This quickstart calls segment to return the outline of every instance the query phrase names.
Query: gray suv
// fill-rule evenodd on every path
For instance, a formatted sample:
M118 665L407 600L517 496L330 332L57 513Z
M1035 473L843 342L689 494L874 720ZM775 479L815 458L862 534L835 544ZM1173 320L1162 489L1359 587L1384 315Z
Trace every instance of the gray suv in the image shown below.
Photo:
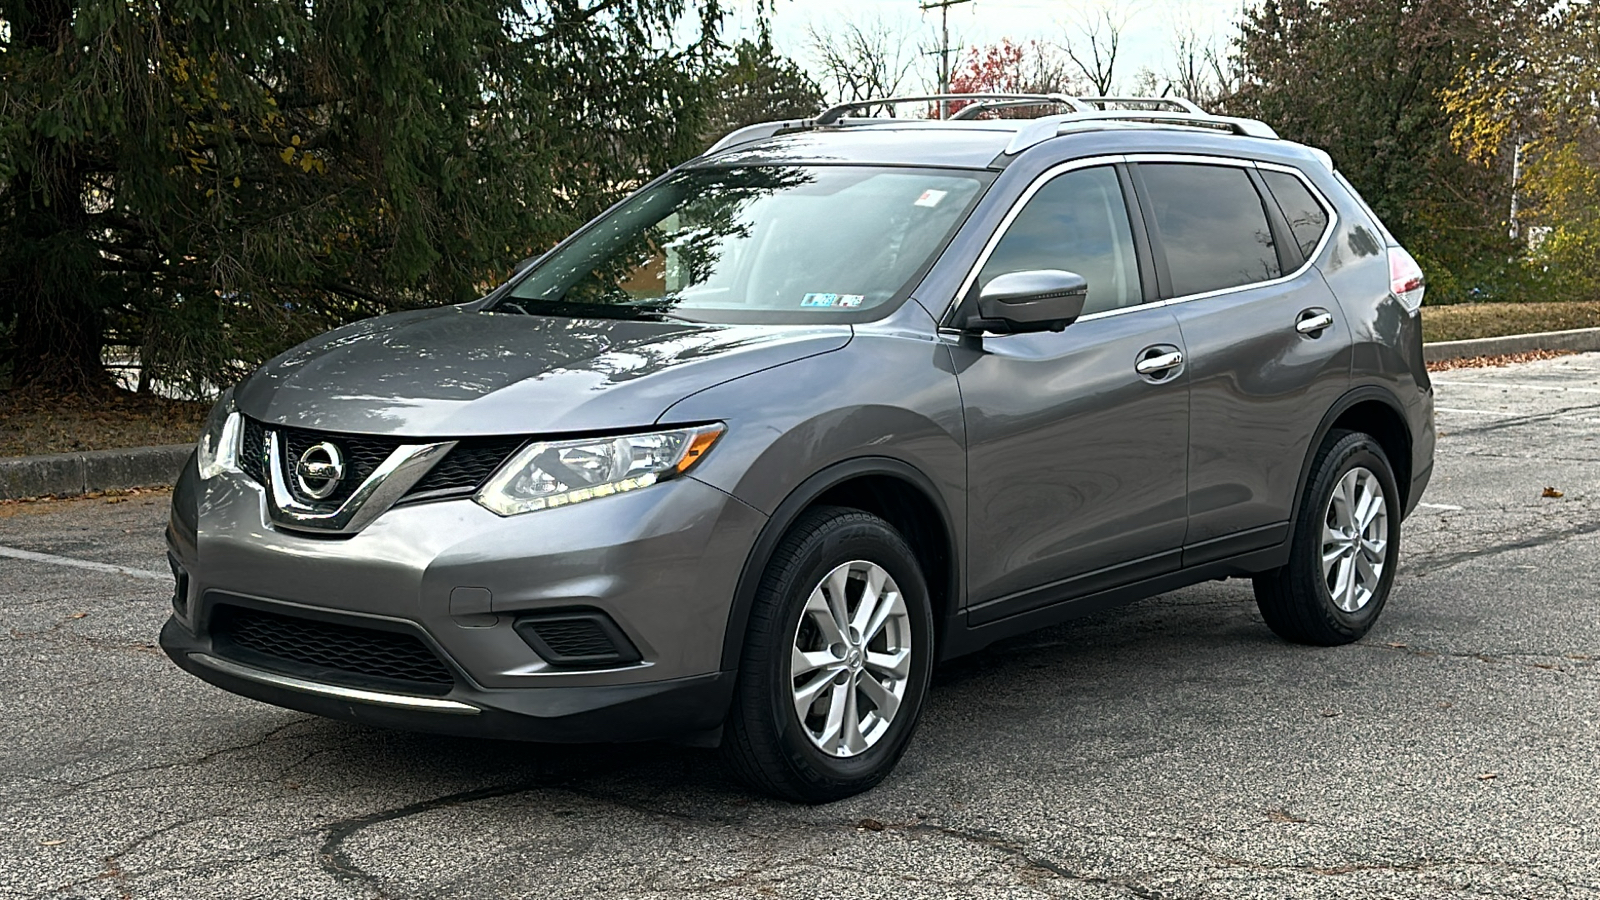
M175 491L167 537L177 588L160 644L180 667L222 688L273 704L373 725L486 737L571 742L671 739L721 747L735 773L755 788L810 803L848 796L882 780L908 746L936 664L1020 633L1209 578L1250 577L1266 625L1291 642L1332 646L1360 639L1382 610L1396 570L1402 521L1428 484L1433 454L1432 395L1419 337L1422 273L1320 151L1281 140L1263 123L1208 115L1182 100L972 96L948 121L867 117L883 100L834 108L813 119L753 125L651 182L476 302L358 321L283 353L223 395ZM1069 111L1030 119L983 116L1053 102Z

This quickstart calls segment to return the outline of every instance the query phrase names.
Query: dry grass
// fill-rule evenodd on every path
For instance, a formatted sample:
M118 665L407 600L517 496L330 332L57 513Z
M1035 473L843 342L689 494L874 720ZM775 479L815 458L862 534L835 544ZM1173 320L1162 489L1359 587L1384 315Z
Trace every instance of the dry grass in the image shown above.
M1422 311L1423 335L1426 342L1450 341L1582 328L1600 327L1600 301L1570 301L1564 302L1489 303L1439 306L1425 306Z
M0 391L0 456L15 456L186 443L196 440L208 409L208 404L136 395L126 391L109 391L95 396L66 395L26 390Z
M1572 354L1575 351L1557 350L1538 350L1520 353L1491 355L1429 362L1427 366L1429 371L1434 372L1466 368L1503 367L1515 364L1555 358Z

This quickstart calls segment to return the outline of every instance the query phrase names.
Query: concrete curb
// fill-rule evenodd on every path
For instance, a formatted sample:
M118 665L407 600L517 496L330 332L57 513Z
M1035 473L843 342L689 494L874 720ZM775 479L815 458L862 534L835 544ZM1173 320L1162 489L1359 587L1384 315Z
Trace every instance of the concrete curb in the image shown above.
M1424 345L1425 360L1429 362L1545 350L1566 350L1580 352L1600 351L1600 327L1525 334L1478 339L1429 343Z
M50 495L75 496L97 491L173 484L194 446L185 444L8 458L0 458L0 500L17 499Z
M172 484L191 453L193 445L185 444L0 459L0 500L47 496L74 496L96 491ZM1600 327L1425 344L1424 355L1428 362L1544 350L1600 351Z

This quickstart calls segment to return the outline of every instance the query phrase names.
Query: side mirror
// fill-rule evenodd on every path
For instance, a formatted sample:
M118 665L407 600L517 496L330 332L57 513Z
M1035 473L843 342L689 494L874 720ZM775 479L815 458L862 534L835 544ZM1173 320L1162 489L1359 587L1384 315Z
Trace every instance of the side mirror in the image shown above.
M1076 273L1061 270L1043 269L1001 274L982 286L976 302L976 315L968 318L965 325L967 329L1003 334L1062 330L1082 314L1088 290L1087 280Z

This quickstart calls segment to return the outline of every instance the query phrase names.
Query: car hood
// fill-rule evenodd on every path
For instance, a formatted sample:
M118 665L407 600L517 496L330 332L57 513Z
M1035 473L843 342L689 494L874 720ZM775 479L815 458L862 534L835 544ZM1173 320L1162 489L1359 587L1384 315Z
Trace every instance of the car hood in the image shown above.
M292 349L268 362L235 390L236 401L244 414L269 423L327 431L421 437L462 437L488 434L578 432L637 427L653 423L670 405L697 391L753 372L844 347L853 333L848 325L801 326L723 325L662 321L587 319L477 312L469 307L447 307L388 315L342 327Z

